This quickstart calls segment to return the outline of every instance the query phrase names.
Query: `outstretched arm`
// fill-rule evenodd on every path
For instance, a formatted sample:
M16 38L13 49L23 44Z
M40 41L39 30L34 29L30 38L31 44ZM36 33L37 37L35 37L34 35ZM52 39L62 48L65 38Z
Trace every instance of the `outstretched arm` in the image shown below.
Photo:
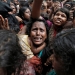
M34 0L33 6L31 14L31 16L34 20L35 19L39 18L40 14L40 11L42 3L43 0Z

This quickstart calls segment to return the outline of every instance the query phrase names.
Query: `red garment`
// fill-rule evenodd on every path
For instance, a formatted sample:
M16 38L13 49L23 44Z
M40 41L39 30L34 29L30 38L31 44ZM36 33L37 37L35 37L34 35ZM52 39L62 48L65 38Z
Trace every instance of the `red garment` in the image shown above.
M20 30L24 25L25 24L20 24Z
M57 32L54 30L53 37L56 37Z
M25 60L24 66L23 64L20 72L20 75L36 75L35 70L37 69L39 69L35 67L39 67L37 66L41 64L40 58L39 58L35 56L32 57L32 58L26 61ZM39 70L37 70L37 71L38 71Z
M23 64L22 68L20 72L20 75L36 75L35 72L35 70L33 66L30 62L26 61L25 60L24 66Z

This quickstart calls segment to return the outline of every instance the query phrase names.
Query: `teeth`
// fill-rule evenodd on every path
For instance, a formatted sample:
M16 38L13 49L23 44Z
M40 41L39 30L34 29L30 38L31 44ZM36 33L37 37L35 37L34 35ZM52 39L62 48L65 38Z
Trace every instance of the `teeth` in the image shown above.
M56 21L59 22L61 21Z
M33 38L36 40L41 40L41 38Z

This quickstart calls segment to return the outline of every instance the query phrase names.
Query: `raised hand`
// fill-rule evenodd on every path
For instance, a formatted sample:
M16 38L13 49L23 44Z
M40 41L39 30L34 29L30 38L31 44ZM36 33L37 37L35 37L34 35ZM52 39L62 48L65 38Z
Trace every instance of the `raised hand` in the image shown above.
M9 28L8 19L7 18L3 18L1 14L0 17L0 29L5 29L9 30Z

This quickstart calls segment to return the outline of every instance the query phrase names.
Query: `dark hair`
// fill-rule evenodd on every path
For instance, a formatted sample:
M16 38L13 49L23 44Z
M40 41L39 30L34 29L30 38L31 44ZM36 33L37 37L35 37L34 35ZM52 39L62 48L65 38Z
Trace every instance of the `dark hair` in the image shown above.
M24 18L24 13L27 9L31 9L28 7L21 7L19 10L18 16L22 18L23 20Z
M58 11L60 11L66 14L67 18L67 21L69 19L70 15L69 10L66 8L60 8L54 12L54 16Z
M20 7L29 7L28 1L22 0L20 0L19 3L20 3Z
M69 11L72 7L72 1L68 2L67 2L64 4L64 8L67 8ZM66 4L69 4L71 6L66 6Z
M5 12L5 14L8 12L12 11L12 10L9 5L5 2L0 1L0 14Z
M46 13L41 13L41 16L46 20L50 19L49 18L49 15Z
M72 1L72 7L75 7L75 1Z
M9 30L0 30L0 67L3 68L1 67L5 68L5 69L7 73L7 75L11 75L13 72L15 74L17 68L17 74L15 75L19 75L20 70L23 63L26 59L26 56L24 55L23 54L21 50L22 50L18 42L19 41L17 35L11 31Z
M28 1L30 5L34 0L29 0L30 1Z
M29 37L30 35L31 29L34 23L37 22L43 22L46 28L47 34L47 41L46 41L48 44L48 41L49 29L47 22L43 19L44 20L40 19L36 19L38 20L32 20L28 23L26 31L26 33Z
M73 72L75 70L75 28L72 28L72 29L66 29L66 30L61 31L60 33L57 34L57 36L56 36L55 40L54 39L53 50L54 50L55 58L60 60L57 60L57 61L61 60L63 64L61 64L62 65L63 71L64 73L67 73L66 75L73 75ZM65 74L64 74L65 75Z

